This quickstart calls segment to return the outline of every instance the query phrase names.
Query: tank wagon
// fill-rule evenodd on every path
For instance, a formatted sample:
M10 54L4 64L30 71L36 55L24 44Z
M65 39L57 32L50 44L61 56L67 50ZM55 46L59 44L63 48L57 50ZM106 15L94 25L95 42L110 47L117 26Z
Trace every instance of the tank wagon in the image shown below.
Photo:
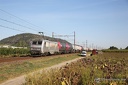
M81 52L83 49L83 47L79 45L76 45L76 43L74 47L74 43L73 45L72 43L73 48L76 53L79 52Z
M47 55L56 54L71 53L73 52L73 49L72 44L71 44L67 42L57 41L58 42L47 40L35 40L31 41L30 45L30 49L31 55Z

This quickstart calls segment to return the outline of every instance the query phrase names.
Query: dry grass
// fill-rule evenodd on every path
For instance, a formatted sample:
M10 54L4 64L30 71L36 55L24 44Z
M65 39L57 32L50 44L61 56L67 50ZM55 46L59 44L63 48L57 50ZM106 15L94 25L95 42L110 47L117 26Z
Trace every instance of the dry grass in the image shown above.
M82 59L74 63L68 64L65 66L59 69L53 69L47 72L38 73L33 75L29 75L26 79L26 83L23 85L66 85L64 84L69 85L127 85L128 83L127 76L128 78L128 53L105 53L97 55L88 58Z
M71 55L66 55L62 56L62 55L55 57L57 56L51 57L45 57L31 60L27 61L21 61L23 62L19 61L15 62L9 64L9 63L5 65L4 64L1 66L0 67L0 83L1 83L9 79L11 79L24 74L35 71L41 69L57 64L65 61L70 60L77 58L79 57L75 54L69 54Z

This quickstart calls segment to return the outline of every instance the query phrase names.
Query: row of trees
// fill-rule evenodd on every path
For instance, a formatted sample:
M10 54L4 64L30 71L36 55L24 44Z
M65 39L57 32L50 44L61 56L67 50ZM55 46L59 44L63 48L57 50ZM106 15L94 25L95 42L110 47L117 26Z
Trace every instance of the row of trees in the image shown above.
M117 47L113 46L112 45L111 47L107 49L111 50L119 50ZM128 45L127 47L123 50L128 50ZM120 49L122 49L121 47Z
M127 53L128 51L128 46L124 49L120 48L119 50L118 48L114 46L110 46L110 48L102 50L104 52L110 52L123 53Z

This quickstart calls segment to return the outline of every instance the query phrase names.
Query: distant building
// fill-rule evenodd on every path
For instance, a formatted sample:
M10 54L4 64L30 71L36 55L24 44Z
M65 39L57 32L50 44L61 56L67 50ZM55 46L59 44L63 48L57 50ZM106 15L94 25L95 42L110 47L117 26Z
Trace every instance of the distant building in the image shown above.
M0 48L10 48L10 45L0 45Z
M18 47L7 45L0 45L0 48L14 48L12 49L18 48L22 48L27 49L27 47Z

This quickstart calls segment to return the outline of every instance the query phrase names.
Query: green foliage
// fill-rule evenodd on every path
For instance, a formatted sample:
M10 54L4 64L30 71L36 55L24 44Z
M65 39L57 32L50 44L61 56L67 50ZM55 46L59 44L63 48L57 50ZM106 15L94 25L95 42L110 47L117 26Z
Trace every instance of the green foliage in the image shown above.
M128 46L124 49L128 50Z
M27 41L26 43L24 40L21 40L15 44L15 46L20 47L28 47Z
M29 50L30 49L18 48L14 48L16 49L10 48L0 48L0 54L1 56L5 56L9 55L12 56L10 57L15 56L28 55L30 53Z
M108 49L113 50L118 50L118 48L113 46L112 46Z

